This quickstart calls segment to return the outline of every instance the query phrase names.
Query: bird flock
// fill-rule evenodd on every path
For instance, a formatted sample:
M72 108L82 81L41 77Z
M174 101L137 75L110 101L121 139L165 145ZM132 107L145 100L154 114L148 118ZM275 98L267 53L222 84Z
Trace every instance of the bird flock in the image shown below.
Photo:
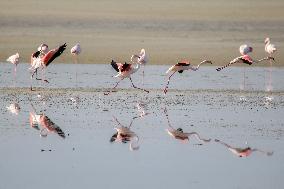
M44 82L49 83L49 81L45 79L45 71L48 66L49 65L66 50L67 45L65 43L56 48L49 50L48 44L41 44L37 49L31 56L31 67L29 68L31 75L31 81L30 90L34 90L32 86L32 81L35 75L37 80L41 80ZM140 90L144 92L149 93L149 91L145 89L138 87L134 84L132 80L131 75L137 72L143 66L143 77L142 82L144 86L144 71L145 65L149 62L149 58L146 53L146 49L141 49L140 53L134 54L131 56L130 61L132 63L122 63L112 60L110 64L118 72L114 77L119 79L116 83L114 87L110 90L103 94L107 95L111 94L114 89L116 89L120 82L126 78L130 80L133 88ZM216 69L218 72L236 63L242 63L250 65L258 63L264 61L270 61L270 65L274 60L273 55L277 50L275 45L270 42L270 38L266 38L264 42L265 46L264 48L268 56L264 58L256 60L252 59L249 54L253 52L253 48L246 44L240 46L239 50L241 55L235 58L225 65ZM200 62L197 66L193 66L189 60L182 60L177 63L169 68L166 72L166 74L169 74L167 82L163 91L165 95L168 91L168 90L171 77L177 72L182 73L187 70L197 71L202 64L213 64L211 60L204 60ZM20 57L19 53L16 53L8 58L7 61L14 64L14 77L16 77L17 67ZM78 56L82 51L81 47L78 42L76 45L72 47L70 51L74 58L76 63L78 63ZM42 77L38 79L38 70L42 70ZM76 74L76 84L77 82L77 72Z

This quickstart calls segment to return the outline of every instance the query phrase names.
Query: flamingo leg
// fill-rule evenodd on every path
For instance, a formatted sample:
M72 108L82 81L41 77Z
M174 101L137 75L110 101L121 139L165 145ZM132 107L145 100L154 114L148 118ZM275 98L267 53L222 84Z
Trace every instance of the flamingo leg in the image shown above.
M112 91L113 90L117 87L122 80L119 80L113 88L109 91L103 94L105 95L109 95Z
M145 91L145 92L149 93L149 91L145 89L140 88L134 85L133 81L132 80L130 76L129 78L132 84L133 88L134 88Z
M168 90L168 88L170 81L171 77L177 72L175 70L169 77L166 85L164 90L164 94L166 94Z
M143 65L142 76L142 86L144 86L144 74L145 76L144 72L145 68L145 65Z
M13 77L14 77L13 85L15 88L16 79L17 65L18 64L15 64Z

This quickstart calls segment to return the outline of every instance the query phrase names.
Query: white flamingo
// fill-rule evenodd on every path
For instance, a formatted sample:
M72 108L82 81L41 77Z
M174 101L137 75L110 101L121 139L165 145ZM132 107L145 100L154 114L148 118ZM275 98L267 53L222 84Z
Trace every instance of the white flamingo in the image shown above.
M183 71L188 70L197 71L201 65L207 63L212 64L212 62L208 60L203 60L200 64L199 63L196 67L191 65L189 61L185 60L181 61L174 65L169 68L166 73L169 74L167 73L173 72L168 78L168 80L164 90L165 95L166 94L168 90L168 88L170 81L171 78L176 72L183 73Z
M19 113L21 108L20 107L18 103L14 103L10 104L10 105L6 107L8 111L9 111L13 114L18 115Z
M270 56L268 57L272 57L272 53L273 55L277 50L276 46L275 45L271 43L270 38L266 38L264 42L265 44L265 52ZM270 60L269 78L269 83L267 87L266 86L267 90L267 91L271 91L272 89L272 60Z
M79 59L78 61L78 56L81 52L82 51L81 47L79 43L76 44L76 45L72 47L70 51L73 56L75 60L74 59L76 65L77 63L78 65ZM76 73L75 77L76 81L75 84L76 82L76 89L77 87L77 70L76 68Z
M134 85L132 79L131 80L131 75L139 70L140 66L140 64L136 64L136 66L132 65L134 64L129 64L125 62L124 64L116 62L113 59L111 62L112 67L119 73L113 77L115 77L120 79L113 88L108 92L103 94L108 95L109 95L113 89L115 89L122 80L126 78L129 78L132 84L132 87L143 91L149 93L149 91L138 87Z
M19 64L19 60L20 56L19 53L17 53L15 54L10 56L6 61L10 62L10 63L14 64L14 82L16 78L17 66Z
M141 49L140 53L137 55L138 54L133 54L131 57L131 62L141 64L139 65L143 65L143 80L142 80L143 82L142 82L144 86L144 73L145 66L149 61L149 59L146 53L145 49Z

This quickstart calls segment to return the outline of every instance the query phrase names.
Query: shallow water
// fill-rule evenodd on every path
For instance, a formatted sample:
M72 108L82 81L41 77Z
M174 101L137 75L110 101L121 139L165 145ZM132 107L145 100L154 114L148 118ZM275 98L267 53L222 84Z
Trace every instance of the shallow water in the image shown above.
M264 73L266 68L246 68L246 82L243 90L241 90L243 68L231 68L219 73L212 67L203 67L197 72L187 72L173 77L168 94L166 96L161 92L165 82L165 66L146 66L145 87L152 91L148 94L129 88L130 82L123 81L120 87L125 88L106 97L102 91L113 86L116 80L111 77L115 73L106 65L77 65L55 64L48 68L46 75L50 83L33 82L36 87L42 87L33 92L29 91L29 74L21 74L29 65L19 65L18 79L16 83L5 78L11 78L11 65L1 64L0 113L1 120L0 129L0 152L1 156L0 167L0 188L82 188L175 188L180 187L209 188L282 188L284 183L282 177L284 170L283 161L284 155L283 144L284 133L283 126L284 94L282 85L284 68L273 68L272 91L266 93ZM43 113L64 131L65 138L60 137L57 133L46 131L40 135L41 125L38 130L29 126L29 114L34 108L37 113ZM131 130L139 137L139 150L130 151L130 142L110 142L111 137L115 132L114 128L119 126L116 119L124 126L129 126L132 120ZM171 128L182 128L184 132L195 132L205 139L211 139L211 142L201 142L191 135L188 142L173 138L165 130ZM259 149L247 157L239 157L229 151L226 146L213 140L218 139L233 147ZM19 103L20 109L17 116L8 111L6 107L13 103ZM134 82L141 86L141 72L133 76ZM78 85L81 89L74 89L76 86L74 78L76 68L78 68ZM274 154L266 155L264 151Z

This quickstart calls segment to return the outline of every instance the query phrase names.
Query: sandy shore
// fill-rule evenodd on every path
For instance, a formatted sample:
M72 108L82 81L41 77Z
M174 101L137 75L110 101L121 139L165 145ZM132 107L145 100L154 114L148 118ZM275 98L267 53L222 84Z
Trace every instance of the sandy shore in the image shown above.
M112 58L122 61L129 61L131 54L136 53L143 47L148 51L150 58L150 64L174 64L178 59L187 58L194 63L198 63L203 59L210 59L217 65L222 65L239 55L238 48L242 43L250 43L254 48L253 58L257 58L265 56L263 48L263 39L269 35L281 51L284 43L284 17L283 12L284 2L279 0L266 1L262 0L246 1L226 1L222 0L212 1L154 1L129 1L125 0L118 2L113 0L108 2L98 1L68 1L56 1L40 2L32 0L23 1L17 0L15 1L1 1L0 24L0 56L3 61L10 55L16 52L20 53L22 62L29 62L31 53L40 43L45 42L52 48L61 43L67 42L69 48L79 41L83 47L83 52L79 59L79 63L108 63ZM71 54L67 52L55 62L68 63L73 61ZM284 62L284 53L277 53L275 57L277 61L276 66L282 66Z

